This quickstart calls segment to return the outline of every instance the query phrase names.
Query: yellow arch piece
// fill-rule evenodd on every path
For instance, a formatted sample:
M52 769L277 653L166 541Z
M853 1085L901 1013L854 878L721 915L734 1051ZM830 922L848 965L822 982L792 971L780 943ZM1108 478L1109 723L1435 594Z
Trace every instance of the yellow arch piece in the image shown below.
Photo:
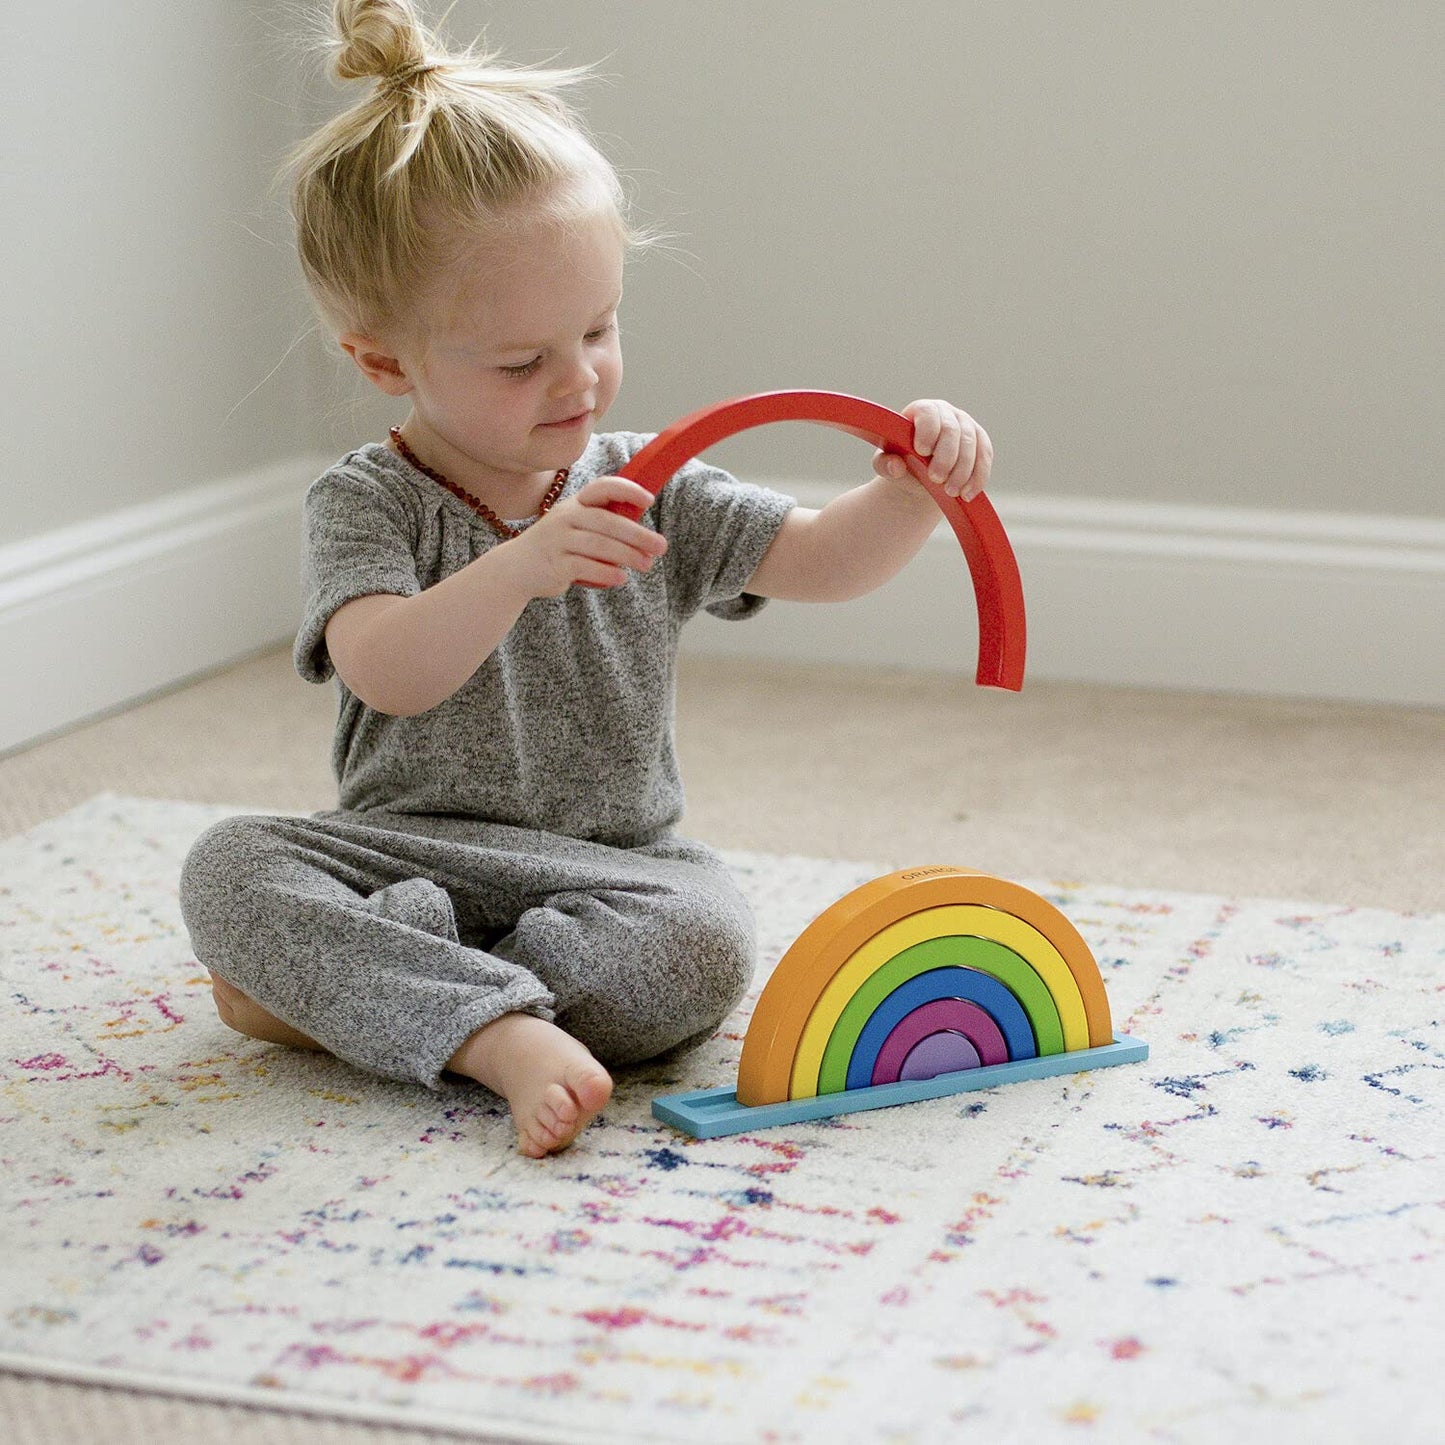
M853 953L824 986L805 1023L794 1057L789 1084L789 1098L816 1096L823 1057L835 1026L852 997L873 973L906 948L936 938L958 935L991 939L1016 953L1042 977L1058 1009L1066 1052L1089 1047L1088 1022L1080 989L1061 954L1037 928L1012 914L979 905L951 905L922 910L882 929Z
M1083 937L1057 908L1024 886L969 869L940 865L902 870L867 882L820 913L787 950L758 1000L744 1042L739 1065L737 1098L747 1106L786 1101L798 1044L816 1001L836 973L869 938L901 919L929 908L956 905L978 905L1010 913L1031 924L1057 948L1078 986L1087 1019L1090 1048L1114 1042L1109 1006L1097 965Z

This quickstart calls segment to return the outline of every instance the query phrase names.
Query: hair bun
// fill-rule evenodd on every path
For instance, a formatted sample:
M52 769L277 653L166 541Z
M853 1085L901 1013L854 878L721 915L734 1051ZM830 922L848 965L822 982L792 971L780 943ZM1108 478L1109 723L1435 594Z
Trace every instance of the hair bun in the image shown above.
M434 42L409 0L333 0L333 22L338 44L332 69L339 80L375 78L402 82L439 66L444 59L433 52Z

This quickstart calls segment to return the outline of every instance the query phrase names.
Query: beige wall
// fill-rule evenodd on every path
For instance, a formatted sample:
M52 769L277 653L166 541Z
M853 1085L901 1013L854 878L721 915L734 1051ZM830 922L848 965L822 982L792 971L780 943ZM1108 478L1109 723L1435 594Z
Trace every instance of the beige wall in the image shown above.
M632 173L645 216L681 233L682 257L652 256L633 273L625 312L629 377L613 421L652 430L697 406L738 393L788 386L826 386L898 405L918 395L946 394L977 414L999 446L997 486L1035 493L1261 507L1445 515L1445 242L1444 8L1431 1L1181 5L1138 0L961 3L955 0L680 3L676 0L459 0L449 28L467 39L481 27L514 58L599 61L611 81L588 92L588 109L611 151ZM776 476L860 475L857 444L808 428L775 428L732 443L725 460Z
M0 188L0 276L4 277L3 465L0 469L0 543L14 541L186 487L274 462L307 448L310 420L301 396L310 374L303 352L286 357L302 316L280 202L267 194L271 175L296 126L294 68L275 32L280 5L165 0L49 0L43 5L0 5L0 53L6 57L0 105L4 184Z
M1182 6L1139 1L962 4L944 0L680 3L676 0L458 0L449 27L467 39L482 25L516 59L599 60L610 79L586 96L598 131L634 179L644 216L679 232L678 253L652 255L633 272L626 309L629 378L613 422L648 430L723 396L782 386L836 387L899 405L917 394L948 394L977 413L999 445L998 486L1034 493L1444 516L1437 480L1445 471L1442 338L1445 11L1434 3ZM0 543L320 447L331 453L376 430L387 412L332 376L318 346L288 349L308 322L271 173L301 124L336 102L318 79L297 107L293 3L58 0L3 8L5 179L0 196L6 328ZM809 428L776 428L731 442L723 459L754 476L863 476L858 444Z

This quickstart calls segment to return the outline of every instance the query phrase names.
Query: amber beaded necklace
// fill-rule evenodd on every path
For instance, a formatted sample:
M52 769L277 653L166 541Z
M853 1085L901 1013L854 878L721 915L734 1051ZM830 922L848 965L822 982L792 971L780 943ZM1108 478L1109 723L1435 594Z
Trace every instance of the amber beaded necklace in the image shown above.
M391 426L388 431L393 444L408 463L464 502L506 540L519 536L521 530L508 525L492 509L446 477L420 461L405 441L398 426ZM557 471L553 483L541 502L538 515L545 515L560 495L569 476L569 469L563 468Z

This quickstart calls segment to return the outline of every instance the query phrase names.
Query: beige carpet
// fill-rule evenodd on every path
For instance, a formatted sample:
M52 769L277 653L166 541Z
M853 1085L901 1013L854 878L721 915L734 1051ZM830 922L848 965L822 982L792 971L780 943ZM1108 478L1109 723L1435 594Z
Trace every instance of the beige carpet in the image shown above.
M685 659L679 689L679 742L689 799L685 829L717 846L911 864L934 857L1010 875L1431 910L1445 907L1445 712L1107 689L1033 681L1017 696L944 676ZM332 806L335 794L327 757L334 704L330 689L301 683L278 650L0 761L0 835L21 830L101 791L301 810Z
M684 663L679 696L679 740L691 807L684 827L717 846L870 860L889 867L944 860L1012 876L1431 910L1445 909L1445 713L1139 692L1032 682L1021 696L988 693L956 678L693 660ZM329 690L300 684L279 650L0 761L0 833L18 832L101 791L302 810L329 806L335 797L326 759L334 701ZM113 1445L183 1439L249 1442L421 1441L439 1436L0 1375L0 1416L7 1441L54 1445L103 1435Z

